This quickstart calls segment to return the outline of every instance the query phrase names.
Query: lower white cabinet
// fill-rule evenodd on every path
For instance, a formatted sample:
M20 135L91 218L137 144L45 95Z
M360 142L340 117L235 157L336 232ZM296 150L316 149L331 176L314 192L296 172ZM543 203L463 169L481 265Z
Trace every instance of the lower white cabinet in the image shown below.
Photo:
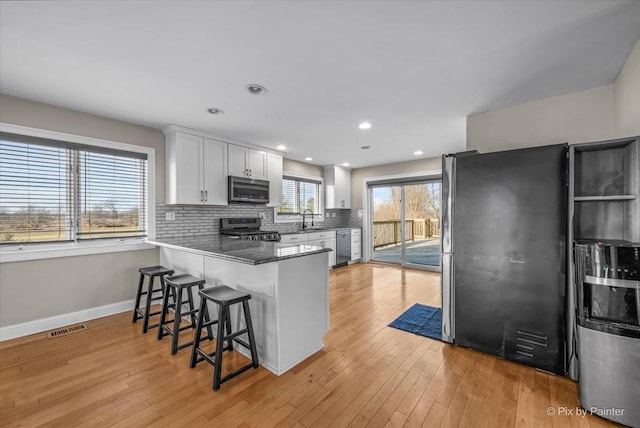
M307 234L288 234L286 235L281 235L281 238L280 243L283 244L303 244L308 242L308 238Z
M357 228L351 228L351 261L355 261L362 258L361 250L362 246L361 239L361 229Z
M305 244L319 246L323 248L329 248L332 250L329 254L328 267L331 268L336 264L336 232L332 230L328 231L321 231L305 233L289 234L281 235L280 244Z
M323 248L329 248L332 250L329 254L328 268L332 268L336 263L336 231L332 230L327 231L323 231L311 232L307 234L308 240L309 245L314 245L319 246Z

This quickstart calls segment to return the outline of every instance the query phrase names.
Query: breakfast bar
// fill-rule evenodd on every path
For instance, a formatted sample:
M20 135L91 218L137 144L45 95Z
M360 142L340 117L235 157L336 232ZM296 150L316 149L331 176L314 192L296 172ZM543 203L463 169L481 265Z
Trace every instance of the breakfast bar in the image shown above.
M322 339L329 327L328 272L327 268L329 249L311 245L288 245L270 241L241 240L219 235L207 235L198 237L165 239L152 242L160 248L160 263L178 272L188 273L206 279L206 288L224 284L238 290L251 292L250 305L260 364L275 374L280 375L323 348ZM237 313L232 313L232 324L236 327L242 322ZM248 350L238 346L240 352L248 356ZM211 313L217 313L216 308L209 308Z

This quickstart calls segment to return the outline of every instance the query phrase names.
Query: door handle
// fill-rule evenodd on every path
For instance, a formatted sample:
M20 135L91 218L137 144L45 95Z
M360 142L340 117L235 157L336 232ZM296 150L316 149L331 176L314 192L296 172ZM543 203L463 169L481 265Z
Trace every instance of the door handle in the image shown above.
M201 202L204 202L204 194L202 190L200 191L201 195Z
M208 200L208 190L206 190L204 191L205 195L205 200L203 201L207 202Z

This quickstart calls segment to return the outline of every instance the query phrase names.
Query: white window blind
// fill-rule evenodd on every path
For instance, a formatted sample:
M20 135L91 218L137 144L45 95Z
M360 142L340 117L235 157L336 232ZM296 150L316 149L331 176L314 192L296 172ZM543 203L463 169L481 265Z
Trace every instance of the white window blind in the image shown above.
M282 192L283 198L282 204L277 210L278 215L286 216L287 215L300 215L306 209L310 209L314 214L319 215L322 213L321 195L321 182L308 179L296 178L298 177L283 176Z
M0 243L70 241L101 238L121 238L147 236L147 165L146 155L142 154L12 134L2 133L0 137Z
M8 141L0 140L0 242L13 242L63 241L72 239L72 223L70 175L68 168L70 159L67 149Z

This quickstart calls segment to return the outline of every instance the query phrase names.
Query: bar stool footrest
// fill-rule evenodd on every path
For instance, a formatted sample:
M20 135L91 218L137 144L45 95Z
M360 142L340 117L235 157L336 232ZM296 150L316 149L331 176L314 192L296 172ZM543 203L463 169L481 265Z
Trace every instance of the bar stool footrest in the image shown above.
M234 339L233 340L238 343L244 347L248 349L250 349L250 345L248 343L241 339L236 339L238 338Z
M202 357L196 359L196 364L201 362L205 360L207 360L210 364L215 365L215 360L212 358L215 357L216 352L207 353L198 348L197 350L196 348L196 353ZM223 352L234 350L231 347L227 346L228 347L223 347Z
M230 340L236 340L237 342L237 337L243 334L248 333L248 330L245 328L229 335L223 337L223 341Z
M254 367L253 363L250 363L246 365L227 375L221 379L220 380L220 384L221 384L229 380L230 380L240 374L252 368L256 368L258 367Z

